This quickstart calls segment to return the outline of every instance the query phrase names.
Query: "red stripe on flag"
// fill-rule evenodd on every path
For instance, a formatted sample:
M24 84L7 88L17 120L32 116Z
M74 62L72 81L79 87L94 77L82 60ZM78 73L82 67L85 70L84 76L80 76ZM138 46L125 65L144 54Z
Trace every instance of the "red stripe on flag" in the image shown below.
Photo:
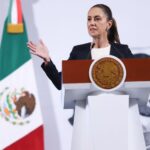
M21 1L20 0L16 0L17 4L17 8L18 16L18 23L22 23L22 12Z
M38 128L34 130L30 133L17 141L6 148L3 150L44 150L44 131L43 126L42 126L38 127Z

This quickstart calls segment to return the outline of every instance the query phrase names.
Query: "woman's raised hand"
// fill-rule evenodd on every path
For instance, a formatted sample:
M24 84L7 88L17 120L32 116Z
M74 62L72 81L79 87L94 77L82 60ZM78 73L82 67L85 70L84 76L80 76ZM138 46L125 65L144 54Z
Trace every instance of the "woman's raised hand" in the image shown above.
M48 49L45 44L44 44L42 40L41 40L36 44L31 41L30 40L27 44L27 46L30 50L30 53L34 55L36 55L43 59L45 62L49 62L50 60Z

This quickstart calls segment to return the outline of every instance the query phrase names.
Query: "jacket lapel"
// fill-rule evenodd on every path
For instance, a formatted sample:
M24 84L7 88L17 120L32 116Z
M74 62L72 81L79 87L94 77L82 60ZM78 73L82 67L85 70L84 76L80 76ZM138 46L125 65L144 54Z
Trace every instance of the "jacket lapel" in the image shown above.
M115 56L119 58L123 58L123 56L120 50L121 49L118 49L115 45L115 43L111 43L110 54L111 55Z
M91 54L91 49L90 49L88 57L88 59L92 59Z
M91 44L93 43L88 43L87 48L87 59L92 59L91 54Z

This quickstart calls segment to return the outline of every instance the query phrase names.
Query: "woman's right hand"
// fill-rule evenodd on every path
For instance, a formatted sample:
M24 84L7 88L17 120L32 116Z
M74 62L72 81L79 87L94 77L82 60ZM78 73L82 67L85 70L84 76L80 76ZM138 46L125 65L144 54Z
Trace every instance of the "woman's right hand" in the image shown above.
M41 40L36 44L31 41L30 40L27 44L27 46L30 50L31 54L36 55L43 59L45 62L49 62L50 60L48 49L45 44L44 44L42 40Z

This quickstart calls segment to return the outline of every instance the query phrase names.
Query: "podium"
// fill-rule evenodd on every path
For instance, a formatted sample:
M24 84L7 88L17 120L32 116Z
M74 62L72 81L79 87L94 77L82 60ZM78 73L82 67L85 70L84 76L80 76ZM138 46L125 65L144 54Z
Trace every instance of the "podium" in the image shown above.
M63 67L62 65L63 75L64 99L64 108L75 108L75 115L73 129L72 146L71 150L111 150L146 150L143 133L142 127L139 118L138 101L147 101L150 93L150 59L146 58L140 59L135 58L133 59L122 59L123 62L126 68L127 74L125 82L123 86L118 90L114 92L109 95L101 92L92 85L89 78L89 68L93 60L75 60L63 61ZM99 97L102 100L95 100ZM112 99L110 101L110 95Z

